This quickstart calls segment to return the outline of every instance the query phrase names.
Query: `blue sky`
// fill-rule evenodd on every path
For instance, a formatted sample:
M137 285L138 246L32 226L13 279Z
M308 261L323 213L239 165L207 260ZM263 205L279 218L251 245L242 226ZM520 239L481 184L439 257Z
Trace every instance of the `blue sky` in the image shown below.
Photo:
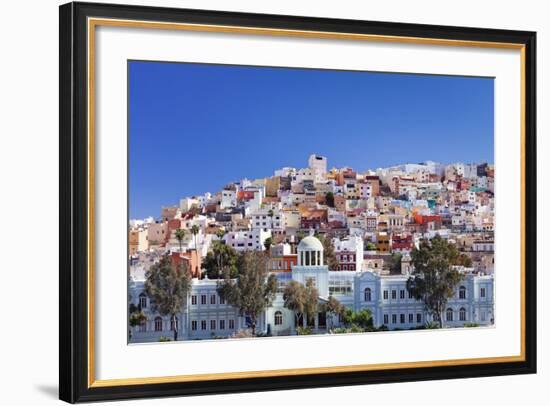
M159 217L161 206L177 204L181 197L216 191L233 180L271 176L274 170L284 166L305 167L311 152L327 156L329 168L347 166L360 170L428 160L446 163L457 162L493 162L494 98L493 79L445 76L280 68L129 61L129 172L130 218Z

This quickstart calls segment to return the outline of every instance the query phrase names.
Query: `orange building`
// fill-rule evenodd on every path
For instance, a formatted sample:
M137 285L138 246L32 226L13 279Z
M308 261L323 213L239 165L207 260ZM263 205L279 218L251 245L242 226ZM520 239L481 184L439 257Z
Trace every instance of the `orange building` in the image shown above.
M197 255L197 250L191 250L184 253L174 252L171 254L172 264L176 266L182 263L186 264L191 273L192 277L196 278L200 277L201 271L201 259L200 255Z
M291 255L285 255L278 257L273 257L269 259L268 263L268 267L270 272L291 272L292 265L297 265L297 254Z

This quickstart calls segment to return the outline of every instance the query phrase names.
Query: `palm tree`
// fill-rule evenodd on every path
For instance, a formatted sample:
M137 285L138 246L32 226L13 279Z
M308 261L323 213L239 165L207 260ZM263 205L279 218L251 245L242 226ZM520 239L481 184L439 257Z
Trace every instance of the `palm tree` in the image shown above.
M273 244L273 240L272 237L267 237L264 242L264 246L266 251L266 255L269 255L270 253L270 249Z
M216 236L220 239L218 240L222 240L226 233L226 231L225 230L220 228L216 233Z
M197 256L198 254L197 236L197 235L199 232L199 228L197 225L193 225L191 228L191 233L193 234L195 242L195 249L197 252Z
M180 253L182 252L182 242L184 239L186 235L186 231L183 229L177 229L175 232L175 237L178 241L179 245Z

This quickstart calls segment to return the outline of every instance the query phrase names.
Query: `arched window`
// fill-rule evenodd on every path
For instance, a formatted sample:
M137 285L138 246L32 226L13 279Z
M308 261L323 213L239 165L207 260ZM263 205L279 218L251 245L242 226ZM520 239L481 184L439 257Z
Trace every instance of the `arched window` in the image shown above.
M155 331L162 331L163 327L163 323L162 318L157 316L154 321L155 329Z
M365 288L364 293L364 299L366 302L370 302L371 300L371 289L369 288Z
M282 325L283 321L283 316L281 311L276 311L274 317L274 321L275 325Z
M143 309L147 307L147 298L145 293L143 291L139 296L139 306L142 310Z
M449 307L446 311L446 320L449 321L453 321L453 310L450 308Z
M460 286L459 291L459 299L466 299L466 288L464 286Z
M464 308L460 308L459 313L459 320L462 321L466 321L466 309Z

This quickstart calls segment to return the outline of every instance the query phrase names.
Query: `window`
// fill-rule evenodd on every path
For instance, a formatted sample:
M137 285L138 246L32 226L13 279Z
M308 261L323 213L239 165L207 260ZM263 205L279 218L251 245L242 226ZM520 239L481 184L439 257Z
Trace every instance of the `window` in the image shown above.
M413 299L413 295L412 291L408 291L408 297L409 299Z
M487 312L483 311L481 313L481 321L484 321L482 322L486 321L486 313Z
M205 295L201 295L201 304L204 305L207 303L207 296Z
M369 288L365 288L364 293L364 299L366 302L370 302L371 300L371 289Z
M460 308L459 313L459 320L462 321L466 321L466 309L464 308Z
M154 321L155 332L156 331L162 331L163 327L163 325L162 318L157 316Z
M143 323L139 325L139 332L146 332L147 330L147 324L148 323L144 322Z
M400 290L400 299L405 299L405 290Z
M385 326L386 325L389 323L389 318L388 314L384 314L383 318Z
M414 321L414 316L411 312L408 316L408 321L409 323L413 323Z
M194 331L198 330L197 329L197 322L196 320L192 320L191 325L191 329Z
M211 320L210 323L210 328L211 330L215 330L216 328L216 320Z
M485 298L486 296L486 291L484 287L483 286L480 290L480 296L481 298Z
M225 304L225 300L224 298L220 296L219 299L219 303L220 305L224 305Z
M453 310L450 308L449 307L446 311L446 320L449 321L453 321Z
M422 321L422 317L421 313L417 313L416 320L417 318L417 323L421 323Z
M210 302L210 304L216 304L216 295L211 295Z
M220 330L224 330L225 328L225 320L220 320L219 323L219 328Z
M274 321L275 325L282 325L283 321L282 311L276 311L274 317Z
M388 291L386 290L385 289L383 293L383 297L386 301L388 298Z
M229 329L234 329L235 327L235 321L232 319L230 319L228 323L229 325Z
M201 330L206 330L206 320L201 320Z
M405 323L405 314L400 314L400 323L403 324Z
M396 299L397 295L397 291L396 290L392 290L392 299Z
M170 330L173 331L174 329L174 319L171 319ZM176 327L176 330L180 329L179 328L179 322L177 316L176 319L176 325L175 323Z
M139 296L139 306L142 310L143 309L147 307L147 298L145 293L141 293Z
M466 299L466 288L464 286L460 286L459 291L459 299Z
M196 295L192 295L191 298L191 303L192 305L196 305L197 303L197 297Z
M397 323L397 316L396 314L392 314L392 323L395 324Z

